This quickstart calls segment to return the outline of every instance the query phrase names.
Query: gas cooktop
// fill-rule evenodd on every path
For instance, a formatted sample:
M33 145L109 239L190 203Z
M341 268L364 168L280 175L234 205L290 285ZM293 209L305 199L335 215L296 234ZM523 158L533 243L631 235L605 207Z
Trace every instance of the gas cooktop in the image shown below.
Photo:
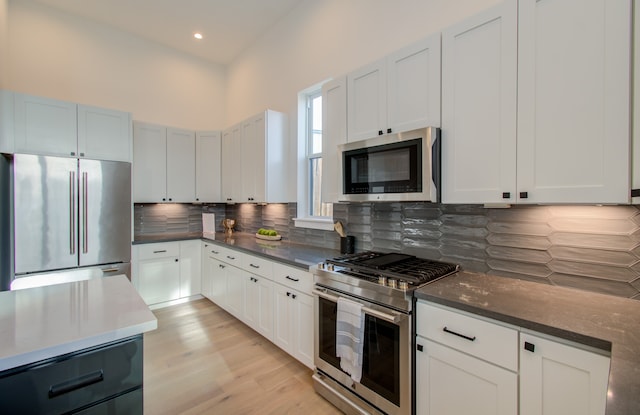
M410 255L399 253L387 253L372 251L364 252L336 257L319 264L314 274L314 280L317 285L336 290L368 300L402 309L409 309L414 290L435 280L454 273L460 269L458 265L450 263L425 259Z

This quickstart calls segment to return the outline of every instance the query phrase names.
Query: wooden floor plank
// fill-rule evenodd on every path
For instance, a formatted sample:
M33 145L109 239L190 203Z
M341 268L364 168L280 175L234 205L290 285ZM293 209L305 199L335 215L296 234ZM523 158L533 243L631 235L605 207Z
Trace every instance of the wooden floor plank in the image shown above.
M144 335L144 406L146 414L185 414L189 415L202 414L292 414L317 415L340 414L338 410L317 394L313 389L310 370L251 329L207 299L202 299L153 311L158 320L158 329Z

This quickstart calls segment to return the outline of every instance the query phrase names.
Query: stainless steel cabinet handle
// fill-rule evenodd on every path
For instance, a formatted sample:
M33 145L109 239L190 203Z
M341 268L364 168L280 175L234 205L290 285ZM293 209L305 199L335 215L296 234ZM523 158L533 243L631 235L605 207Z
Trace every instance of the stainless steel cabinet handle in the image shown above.
M299 279L293 278L287 275L285 278L294 282L299 282Z
M83 190L83 253L88 253L88 211L87 213L88 205L88 172L83 172L82 180Z
M119 271L119 268L105 268L107 269L102 269L102 272L105 273L110 273Z
M69 210L70 214L70 253L71 255L75 254L75 202L75 172L71 171L69 174L69 198L70 206Z
M250 263L249 266L258 269L261 267L258 265L257 265Z
M235 260L236 258L232 256L227 255L227 258L231 260Z
M363 312L372 316L389 322L395 324L402 322L406 317L404 314L398 313L387 313L373 309L369 307L363 306L362 309ZM317 296L328 300L337 303L339 297L329 294L325 291L314 288L312 293Z
M164 250L156 250L158 251L153 251L153 253L165 253L168 251Z
M103 381L104 379L104 374L102 369L76 378L51 386L48 393L48 397L51 399L74 391L88 386Z
M218 251L213 250L210 252L216 255L220 254L219 253Z

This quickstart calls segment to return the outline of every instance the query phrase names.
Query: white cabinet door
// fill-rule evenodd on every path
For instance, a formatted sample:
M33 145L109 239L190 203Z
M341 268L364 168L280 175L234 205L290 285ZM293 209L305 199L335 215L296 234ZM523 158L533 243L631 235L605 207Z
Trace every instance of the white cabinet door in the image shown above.
M195 182L195 202L221 202L221 135L219 131L211 131L209 132L196 132L195 157L195 165L196 169Z
M427 126L440 127L440 110L441 80L440 76L441 64L441 46L440 35L439 33L400 50L387 57L387 128L391 128L392 132L407 131Z
M273 310L273 282L266 278L252 274L245 273L244 278L244 317L246 324L266 338L270 340L273 338L274 308Z
M74 157L77 155L77 104L22 94L14 93L15 151L21 153Z
M158 125L134 122L134 134L133 147L134 151L133 168L133 202L162 202L166 201L166 186L167 182L166 155L166 128Z
M423 415L512 415L518 412L518 378L517 374L418 336L416 356L416 399L417 413Z
M321 198L324 203L337 203L342 192L341 173L341 153L338 149L338 146L347 142L347 94L346 77L341 77L326 83L322 86L322 164L322 189Z
M629 146L631 18L631 0L520 0L519 5L518 57L518 201L524 203L629 203Z
M177 299L180 297L180 266L178 257L164 257L159 259L140 260L138 267L138 278L139 292L145 303L149 305Z
M92 159L120 161L127 162L132 162L131 113L129 113L83 105L78 105L78 126L77 145L79 157L84 157Z
M634 49L633 53L634 59L633 66L634 70L633 75L633 119L632 123L633 127L632 152L632 188L637 195L632 200L632 204L640 204L640 31L637 27L640 21L640 7L636 6L634 9L634 22L636 22L636 27L634 27Z
M173 202L192 203L195 199L195 134L193 131L168 128L166 134L166 149L167 188L166 193L167 201Z
M359 69L347 75L348 138L350 142L371 138L386 133L387 117L387 89L386 60L382 59Z
M182 298L200 294L202 290L201 280L202 276L201 245L201 241L197 240L179 241L180 259L180 296Z
M212 296L213 265L212 261L210 261L208 256L209 244L201 241L201 292L203 296L213 301Z
M208 260L211 264L209 266L212 274L211 289L211 300L221 307L226 310L228 301L227 294L227 269L232 267L210 256L209 255Z
M292 290L279 284L275 284L274 289L274 329L273 340L276 345L290 354L293 354L294 347L293 346L293 320L292 316L293 310L293 305L290 297Z
M235 267L226 265L224 268L226 271L226 310L237 318L244 321L243 311L244 303L243 295L244 289L243 281L245 272Z
M222 202L240 202L242 193L242 175L244 163L241 151L242 129L242 125L237 125L223 132L222 139L222 160L221 164L222 170Z
M314 368L314 320L313 297L309 295L294 291L292 294L293 328L292 332L293 340L293 356L298 360L310 368Z
M516 201L516 102L517 72L517 1L507 1L444 30L442 38L442 198L444 203L507 203Z
M606 357L525 333L521 333L520 346L520 415L560 414L565 415L604 415L606 407L610 360Z
M265 160L266 153L265 144L265 117L263 113L253 118L249 119L242 123L241 154L243 159L242 180L242 196L241 201L246 202L265 202L266 167Z

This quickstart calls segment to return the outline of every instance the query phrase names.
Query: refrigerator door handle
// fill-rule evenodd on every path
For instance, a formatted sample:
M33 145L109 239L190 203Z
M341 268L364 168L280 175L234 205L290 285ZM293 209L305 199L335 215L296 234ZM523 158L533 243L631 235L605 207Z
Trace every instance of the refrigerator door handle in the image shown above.
M75 172L70 170L69 175L69 210L70 218L69 216L70 226L70 253L71 255L75 254L76 247L75 244L75 216L76 218L75 201L76 197L75 192Z
M82 183L83 187L82 192L83 190L83 253L88 253L88 214L87 210L88 206L88 173L83 171Z

